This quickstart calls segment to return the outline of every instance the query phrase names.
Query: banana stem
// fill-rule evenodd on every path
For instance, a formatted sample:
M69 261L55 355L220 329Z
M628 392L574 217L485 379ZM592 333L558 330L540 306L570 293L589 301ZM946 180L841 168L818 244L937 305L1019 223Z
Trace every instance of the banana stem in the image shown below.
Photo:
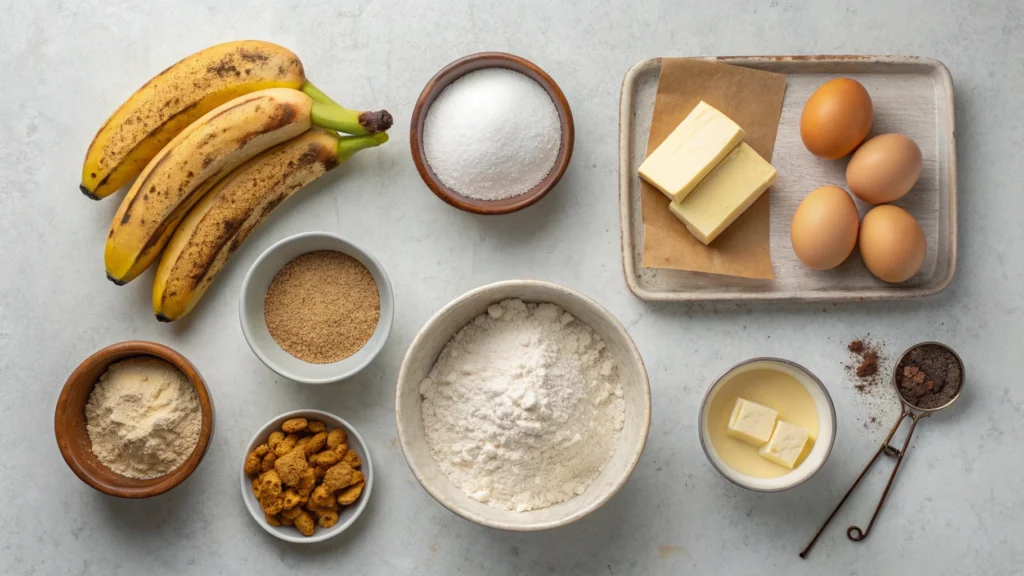
M343 162L359 151L364 149L378 146L388 141L389 138L387 132L379 132L371 135L357 136L340 136L337 148L338 159Z
M314 101L311 110L311 120L315 125L341 132L358 135L364 135L369 133L359 122L359 112L336 105L326 104Z
M303 84L300 89L304 93L310 97L313 101L324 104L340 106L340 105L314 85L307 80Z
M326 104L314 101L311 110L311 117L313 124L329 129L354 135L366 135L385 131L390 128L393 122L392 116L386 111L362 112L351 110L335 104Z

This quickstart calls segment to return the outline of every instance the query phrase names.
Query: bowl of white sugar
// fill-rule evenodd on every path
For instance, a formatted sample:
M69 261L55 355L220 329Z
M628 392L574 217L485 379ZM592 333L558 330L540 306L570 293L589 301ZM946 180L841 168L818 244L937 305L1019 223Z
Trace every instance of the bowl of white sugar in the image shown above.
M431 496L454 513L484 526L513 531L539 531L569 524L600 508L625 486L644 449L650 425L651 397L646 369L634 342L614 316L590 298L563 286L542 281L516 280L496 283L472 290L447 305L425 324L408 349L399 374L396 397L396 418L400 442L412 473Z
M497 52L485 52L464 57L446 66L429 81L420 95L412 114L410 140L413 159L424 182L440 199L462 210L480 214L507 214L534 204L554 188L567 168L573 152L574 128L571 111L564 94L552 78L535 64L518 56Z

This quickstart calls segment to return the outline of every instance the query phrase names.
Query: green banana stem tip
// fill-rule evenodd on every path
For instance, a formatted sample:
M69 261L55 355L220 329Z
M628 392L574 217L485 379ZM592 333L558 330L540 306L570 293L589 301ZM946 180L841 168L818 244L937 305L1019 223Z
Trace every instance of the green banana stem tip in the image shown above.
M344 160L358 152L364 149L378 146L388 141L388 134L384 132L380 132L372 135L356 136L340 136L337 148L337 152L340 159Z
M365 135L386 131L393 124L393 118L387 111L363 112L351 110L336 104L326 104L314 101L311 110L311 117L313 124L325 128L353 135Z
M310 97L313 101L324 104L341 106L318 88L307 80L303 84L300 89L304 93Z

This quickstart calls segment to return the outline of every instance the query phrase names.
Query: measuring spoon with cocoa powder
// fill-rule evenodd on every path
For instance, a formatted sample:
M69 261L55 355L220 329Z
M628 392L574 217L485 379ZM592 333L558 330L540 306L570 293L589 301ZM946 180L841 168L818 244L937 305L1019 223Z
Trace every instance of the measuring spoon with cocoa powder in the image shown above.
M917 423L937 411L948 407L960 397L965 383L965 370L962 360L949 346L936 342L924 342L911 347L900 356L893 371L891 382L900 400L901 414L876 453L799 556L804 559L818 539L881 454L897 459L895 465L867 527L863 529L854 525L847 528L847 537L856 543L867 537L886 499L907 450ZM911 424L901 449L889 444L905 418L910 418Z

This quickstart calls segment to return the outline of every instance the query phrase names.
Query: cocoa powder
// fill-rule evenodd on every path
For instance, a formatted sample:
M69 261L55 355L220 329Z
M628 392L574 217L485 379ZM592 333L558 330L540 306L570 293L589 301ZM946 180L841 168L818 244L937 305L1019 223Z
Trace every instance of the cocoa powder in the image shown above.
M866 378L877 374L878 370L878 355L877 351L871 350L867 350L861 356L862 360L856 371L857 376L861 378Z
M862 338L851 341L846 348L856 356L856 365L848 367L857 377L858 381L855 387L858 391L864 393L879 382L877 377L882 360L881 353L881 348L866 338Z
M907 353L896 367L896 382L900 395L909 403L915 407L925 409L937 408L948 404L958 393L962 384L963 372L960 363L954 355L944 347L932 344L926 344L914 348Z
M893 410L899 406L895 392L886 379L888 375L891 362L884 349L884 341L866 335L846 343L846 347L851 359L844 363L848 378L857 394L856 401L864 410L858 417L864 428L870 430L880 429L889 420Z

